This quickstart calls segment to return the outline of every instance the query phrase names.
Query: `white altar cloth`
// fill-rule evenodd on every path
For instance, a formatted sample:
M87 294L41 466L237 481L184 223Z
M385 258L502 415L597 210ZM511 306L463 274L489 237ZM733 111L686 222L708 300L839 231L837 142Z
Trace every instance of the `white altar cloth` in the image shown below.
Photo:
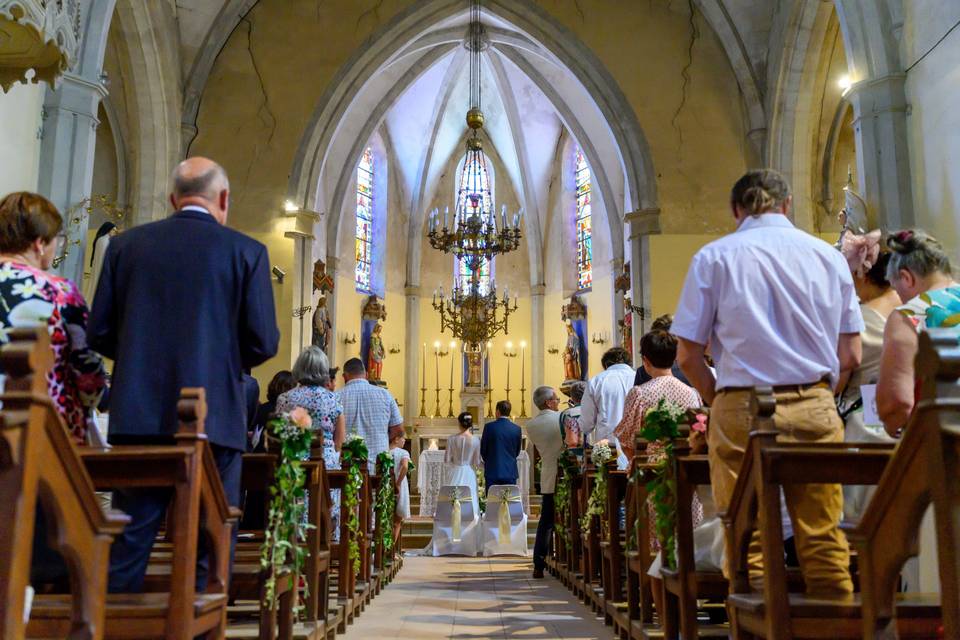
M436 509L437 497L444 480L444 464L445 452L441 450L424 450L420 454L417 466L417 484L420 495L420 505L419 516L434 517ZM518 474L518 484L520 488L524 511L528 516L530 512L529 502L530 482L530 460L526 451L521 451L517 458Z

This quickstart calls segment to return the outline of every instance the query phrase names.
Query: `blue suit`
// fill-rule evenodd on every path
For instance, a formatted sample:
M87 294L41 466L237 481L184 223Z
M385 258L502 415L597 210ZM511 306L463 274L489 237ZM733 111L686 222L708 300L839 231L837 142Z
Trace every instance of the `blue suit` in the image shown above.
M110 404L110 442L117 444L170 442L177 427L176 404L182 387L204 387L208 409L205 428L230 505L239 506L241 453L246 449L247 396L242 373L276 355L279 339L267 251L261 243L221 225L205 211L184 210L164 220L132 228L109 242L88 325L89 344L114 362ZM111 546L110 592L141 592L150 551L171 494L165 490L130 490L114 492L114 506L131 516L132 522ZM206 584L205 552L198 565L198 588Z
M481 454L484 464L484 477L487 490L491 485L504 484L516 484L518 479L517 458L521 450L522 434L520 427L505 417L501 417L485 425L481 437Z

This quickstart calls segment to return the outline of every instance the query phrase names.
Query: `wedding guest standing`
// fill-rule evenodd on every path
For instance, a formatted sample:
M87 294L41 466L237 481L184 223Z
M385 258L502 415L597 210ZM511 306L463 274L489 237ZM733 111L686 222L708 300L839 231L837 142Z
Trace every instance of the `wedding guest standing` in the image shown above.
M466 411L457 416L460 432L456 435L448 437L446 445L443 486L466 486L470 488L474 514L479 514L478 501L478 492L476 470L481 465L480 450L480 440L472 435L473 421L472 415Z
M777 400L774 422L782 440L793 442L841 442L843 428L832 395L841 370L853 370L860 362L860 333L864 327L848 265L839 252L823 241L795 228L789 218L793 202L785 178L772 170L747 172L733 187L729 206L738 225L737 231L706 246L695 255L689 268L672 328L680 340L679 362L689 379L712 408L708 436L712 488L718 512L728 508L751 429L751 387L772 386ZM808 593L850 593L853 587L849 572L849 547L839 525L842 514L842 496L840 484L784 486L786 502L793 521L796 544ZM757 583L763 570L759 534L755 532L748 555L751 580ZM709 340L718 366L716 378L703 357Z
M171 441L177 427L177 401L184 387L204 387L208 409L205 428L229 504L239 507L241 458L248 442L242 373L276 355L279 339L267 251L263 244L226 227L229 204L229 182L223 169L211 160L197 157L182 161L174 171L170 201L176 212L165 220L137 226L110 240L91 313L89 332L91 346L115 362L111 392L110 442L117 444L144 444ZM115 491L114 506L131 516L131 522L112 544L109 587L112 592L142 592L147 562L169 500L169 492L150 490ZM206 585L206 552L198 564L198 585Z
M521 452L522 434L520 427L510 420L512 405L508 400L497 401L495 408L496 420L485 425L481 437L480 451L484 466L485 491L494 485L510 485L517 484L518 476L517 458Z
M396 401L386 388L368 383L364 363L358 358L352 358L344 364L343 371L344 387L336 391L343 406L348 433L361 435L366 443L368 451L368 466L371 473L375 473L376 458L381 453L389 450L389 429L403 426L403 420Z
M604 370L589 381L582 400L580 425L584 435L589 438L591 444L604 440L608 440L617 445L618 469L625 469L628 461L620 448L614 432L622 417L625 399L628 392L634 386L635 372L631 366L631 356L623 347L613 347L603 354L601 361Z
M533 555L534 572L532 577L539 579L544 577L544 570L554 527L555 513L554 494L558 469L558 460L564 448L559 409L559 399L554 388L547 386L540 386L534 391L533 398L534 404L540 412L526 424L527 433L540 455L541 464L540 477L540 492L542 499L540 517L537 529Z
M268 422L275 414L277 401L280 395L296 386L296 382L291 370L282 370L275 374L268 385L267 392L267 400L258 406L254 422L254 430L251 436L250 451L262 452L264 443L263 430Z

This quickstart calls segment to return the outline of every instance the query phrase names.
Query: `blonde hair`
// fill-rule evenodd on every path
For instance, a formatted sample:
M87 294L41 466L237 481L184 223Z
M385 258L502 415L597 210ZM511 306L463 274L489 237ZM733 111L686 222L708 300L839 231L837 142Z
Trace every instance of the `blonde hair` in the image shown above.
M741 208L750 215L754 216L773 211L782 211L783 205L790 196L789 184L782 174L770 169L751 170L736 182L731 192L731 206Z

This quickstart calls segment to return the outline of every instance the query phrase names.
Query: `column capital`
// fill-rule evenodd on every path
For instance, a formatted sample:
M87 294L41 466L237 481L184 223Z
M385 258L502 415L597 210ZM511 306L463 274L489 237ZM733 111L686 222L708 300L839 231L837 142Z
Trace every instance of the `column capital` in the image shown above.
M908 105L906 97L905 85L907 76L903 73L895 73L879 78L868 78L854 84L848 89L844 96L853 105L855 113L854 126L863 117L892 112L906 112Z
M648 208L626 213L625 218L625 222L629 223L630 227L629 239L633 240L641 236L656 235L661 234L660 217L660 208Z
M404 295L409 298L412 297L421 297L421 287L418 285L409 285L404 287Z

